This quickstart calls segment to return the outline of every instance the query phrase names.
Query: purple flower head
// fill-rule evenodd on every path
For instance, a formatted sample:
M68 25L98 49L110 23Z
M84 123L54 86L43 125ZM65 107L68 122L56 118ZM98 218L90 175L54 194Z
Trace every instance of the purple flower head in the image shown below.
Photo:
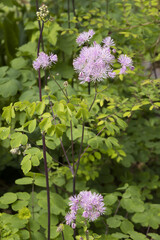
M101 194L91 193L91 191L82 191L76 196L70 197L70 201L69 204L70 208L70 212L66 215L65 220L66 218L66 224L71 225L72 227L72 228L76 226L74 225L73 225L75 218L76 220L76 215L78 214L78 210L81 210L82 212L82 216L83 218L89 221L95 221L100 215L104 214L104 213L106 209L104 205L103 198Z
M112 40L110 36L109 37L105 37L107 38L103 39L102 43L103 41L104 45L104 46L109 47L116 45L115 44L113 40L113 38Z
M103 81L105 78L109 77L108 72L112 72L112 68L111 67L115 59L115 58L111 53L109 48L107 47L101 47L101 45L94 42L93 46L87 47L83 47L80 52L79 57L73 60L73 65L76 72L79 73L79 79L82 83L94 81L93 82L99 81Z
M72 211L68 213L65 217L66 223L67 225L71 225L76 218L76 212Z
M51 62L55 64L58 60L57 55L55 54L50 53L52 54L49 56Z
M128 66L131 70L134 70L134 66L132 65L133 63L131 58L126 55L122 54L121 54L118 59L118 61L121 65L120 74L125 74L127 69Z
M92 29L87 32L84 32L79 35L76 40L76 41L79 46L83 45L83 44L91 39L95 33Z
M115 78L116 74L116 73L113 68L115 60L116 60L121 64L120 73L121 74L125 74L128 67L129 68L134 71L134 67L131 58L123 54L121 54L117 60L114 55L116 53L116 49L111 49L111 47L115 45L114 41L113 40L109 35L108 37L104 38L102 42L104 44L98 44L94 41L92 45L83 47L80 52L78 57L73 60L73 65L74 69L78 74L78 78L80 81L80 83L103 81L104 79L111 78ZM77 43L80 45L87 41L93 36L94 32L93 30L88 30L90 31L81 33L77 39Z
M41 68L46 69L44 68L50 67L52 63L56 63L57 61L57 55L52 54L49 56L43 52L40 52L38 58L34 61L33 62L33 67L35 70L39 70Z

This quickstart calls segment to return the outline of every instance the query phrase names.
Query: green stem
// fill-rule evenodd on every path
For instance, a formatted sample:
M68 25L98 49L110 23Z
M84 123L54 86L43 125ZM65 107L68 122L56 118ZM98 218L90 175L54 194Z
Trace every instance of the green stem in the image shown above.
M31 237L31 233L30 224L28 221L28 225L29 237L30 240L33 239Z
M89 240L89 232L90 231L86 230L86 240Z
M92 103L89 109L90 112L92 108L96 99L97 95L97 84L95 82L95 95Z

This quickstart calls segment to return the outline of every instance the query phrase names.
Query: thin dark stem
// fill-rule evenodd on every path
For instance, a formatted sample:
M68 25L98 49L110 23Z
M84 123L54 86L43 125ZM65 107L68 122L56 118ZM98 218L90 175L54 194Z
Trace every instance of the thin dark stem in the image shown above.
M71 165L70 161L69 160L66 152L62 141L61 138L59 138L62 149L66 159L69 167L72 173L72 175L74 175L74 171L72 166ZM50 102L50 107L52 112L52 116L55 123L56 126L56 122L54 114L52 107L52 105L51 100ZM50 100L50 96L49 99Z
M147 237L150 229L150 226L148 226L146 233L146 237Z
M84 130L85 124L83 121L82 130L82 135L80 148L79 155L77 163L77 166L75 171L75 175L76 177L77 173L78 170L81 157L82 148L83 144L84 134Z
M31 234L30 223L28 221L28 226L29 236L29 240L33 239L31 238Z
M70 121L71 135L71 139L72 153L72 158L73 170L73 174L74 172L75 173L75 169L74 156L74 147L73 136L73 132L72 121ZM75 175L74 173L73 177L73 195L75 195L75 183L76 179Z
M66 240L64 238L64 234L62 230L62 240Z
M42 21L42 27L40 27L40 34L38 42L37 53L37 57L38 57L40 49L40 45L42 38L42 34L44 26L44 21ZM43 46L42 48L44 48Z
M90 96L90 82L88 82L88 93Z
M106 0L106 12L108 16L109 10L109 0Z
M46 134L42 133L43 152L44 165L45 173L46 182L47 198L48 215L48 238L46 239L50 240L50 194L49 185L48 170L47 163L46 150L45 135ZM43 30L44 24L44 22L42 22L42 27L40 27L40 34L38 42L37 53L37 57L39 54L40 48L40 44L42 37ZM41 102L42 100L42 94L41 81L40 68L38 71L39 93L39 98ZM36 5L38 8L38 1L36 1Z
M74 16L76 16L75 9L75 2L76 1L72 0L72 4Z
M68 28L70 28L70 0L67 0L68 14Z
M58 80L54 79L56 83L59 87L62 92L66 98L69 103L69 99L67 95L63 89L57 81Z
M32 187L32 215L34 221L34 182L35 180L33 178ZM34 173L34 177L35 179L35 175Z
M67 155L65 150L64 147L63 143L61 139L62 138L58 138L60 139L61 146L63 151L68 164L73 176L74 176L74 174L73 167L72 167Z
M50 240L50 196L49 185L48 170L47 164L46 149L45 139L45 135L43 132L42 134L43 150L44 166L45 170L46 182L47 194L47 198L48 214L48 240Z
M92 103L89 109L90 112L92 108L92 106L93 106L96 99L97 93L97 87L95 82L95 95Z
M38 75L39 89L39 97L40 101L42 101L42 97L41 86L41 81L40 68L38 71Z
M157 79L158 78L156 70L155 62L152 63L152 68L154 75L155 79ZM154 55L153 57L151 50L150 53L150 55L153 60Z
M156 70L156 67L154 61L152 64L153 68L153 72L156 80L158 78Z
M120 206L120 200L119 200L116 210L114 214L114 216L117 214Z

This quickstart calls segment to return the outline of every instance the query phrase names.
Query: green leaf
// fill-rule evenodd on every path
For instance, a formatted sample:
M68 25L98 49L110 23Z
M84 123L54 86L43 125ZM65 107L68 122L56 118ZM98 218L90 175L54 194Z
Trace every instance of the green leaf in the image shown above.
M28 131L31 133L35 130L36 126L36 119L32 120L31 120L28 126Z
M31 41L23 45L18 48L19 52L20 55L21 53L23 57L24 55L27 56L31 56L29 55L35 56L36 50L37 47L36 42L33 42Z
M39 224L44 228L47 229L48 225L48 214L47 213L43 213L39 215L38 220ZM58 222L58 217L52 214L51 215L51 219L50 220L51 226L56 226Z
M3 98L7 98L13 96L14 96L18 93L17 92L20 88L20 82L15 79L11 79L9 80L4 83L0 85L0 94Z
M39 166L40 163L38 157L35 155L31 157L31 162L33 166Z
M25 230L20 230L19 233L21 239L25 240L29 239L29 231L28 231L24 229Z
M115 217L111 217L107 219L107 223L110 228L116 228L120 226L123 219L123 217L118 215L113 216Z
M121 201L121 206L129 212L131 213L136 212L143 212L144 210L144 205L143 201L139 200L141 199L135 198L132 199L128 198L123 198Z
M29 200L30 198L30 194L29 194L26 192L17 192L16 195L17 193L17 198L23 200Z
M24 178L17 179L15 182L16 184L21 185L25 185L32 184L33 183L33 179L29 177L22 177Z
M55 185L60 186L60 187L64 185L66 181L65 180L65 179L63 175L61 176L54 176L53 178L53 182Z
M116 119L119 126L124 130L125 130L128 125L127 126L126 122L121 119L117 117Z
M45 176L36 176L35 179L34 184L35 182L35 185L42 187L46 187L46 180Z
M131 111L135 111L140 109L141 105L142 104L137 104L139 105L135 105L131 110Z
M43 102L39 102L36 106L35 110L38 115L42 115L43 111L44 113L45 106L45 102L41 101Z
M25 208L28 204L28 201L18 200L12 204L12 209L15 211L17 211L23 208L24 206Z
M144 234L133 231L132 230L129 234L132 239L135 240L148 240L148 239Z
M101 159L101 154L98 152L94 152L94 156L99 160Z
M6 74L9 67L7 66L2 66L4 67L0 67L0 78L3 78Z
M98 147L97 137L95 137L93 138L88 140L88 145L92 147L93 149L97 149Z
M109 147L109 149L112 148L112 143L111 143L109 138L107 138L106 140L105 138L105 143L108 149Z
M0 139L3 140L7 138L8 138L10 132L10 128L2 127L0 129Z
M46 131L52 126L51 119L52 118L46 118L42 119L42 120L39 125L39 126L42 131Z
M9 193L5 193L0 199L1 203L4 204L10 204L16 201L17 199L17 195L15 193L7 192Z
M31 155L29 154L30 155L26 155L23 159L21 163L21 166L23 167L21 167L25 175L31 170L31 162L30 158L31 160Z
M112 144L114 146L119 146L118 140L116 138L112 137L108 137L108 139Z
M125 220L121 223L120 228L122 232L127 234L128 233L132 231L134 231L134 226L130 221L126 219L127 220Z
M60 233L60 232L55 231L57 230L57 226L52 226L51 224L51 238L54 239L61 234ZM46 237L47 239L48 233L47 229L45 232Z
M150 236L153 240L160 240L160 235L159 235L155 233L149 233L146 235Z
M21 133L15 133L11 135L11 139L10 143L12 148L16 148L20 146L22 142L23 134Z
M128 235L117 232L116 233L112 233L114 234L110 235L118 239L125 239L129 237Z
M74 240L73 239L73 230L70 226L66 225L64 225L64 232L63 230L64 235L64 239Z
M19 57L14 59L11 61L11 66L15 69L22 69L26 67L27 65L28 60L27 62L23 57Z
M111 206L116 202L118 198L115 194L111 193L109 194L107 194L104 198L104 202L106 206Z

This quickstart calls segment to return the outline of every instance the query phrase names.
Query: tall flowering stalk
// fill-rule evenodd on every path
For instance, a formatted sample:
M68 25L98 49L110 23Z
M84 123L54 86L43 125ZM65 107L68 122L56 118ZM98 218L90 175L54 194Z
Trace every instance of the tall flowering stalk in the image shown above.
M37 58L33 63L33 68L38 71L39 92L39 98L41 102L42 100L42 94L41 81L41 77L40 68L45 69L49 67L51 67L52 63L56 63L57 61L57 55L52 54L49 56L43 52L40 52L40 45L42 42L42 49L44 49L43 44L42 36L44 24L45 20L46 22L46 17L48 17L49 12L47 6L43 4L39 9L37 12L37 14L39 25L40 34L39 37L37 51ZM43 152L44 165L46 181L47 197L48 216L48 235L47 239L50 240L50 199L49 180L48 173L47 160L46 151L45 134L46 133L42 132L42 136ZM36 0L36 4L37 10L38 10L38 1ZM42 20L42 24L41 26L41 22Z

